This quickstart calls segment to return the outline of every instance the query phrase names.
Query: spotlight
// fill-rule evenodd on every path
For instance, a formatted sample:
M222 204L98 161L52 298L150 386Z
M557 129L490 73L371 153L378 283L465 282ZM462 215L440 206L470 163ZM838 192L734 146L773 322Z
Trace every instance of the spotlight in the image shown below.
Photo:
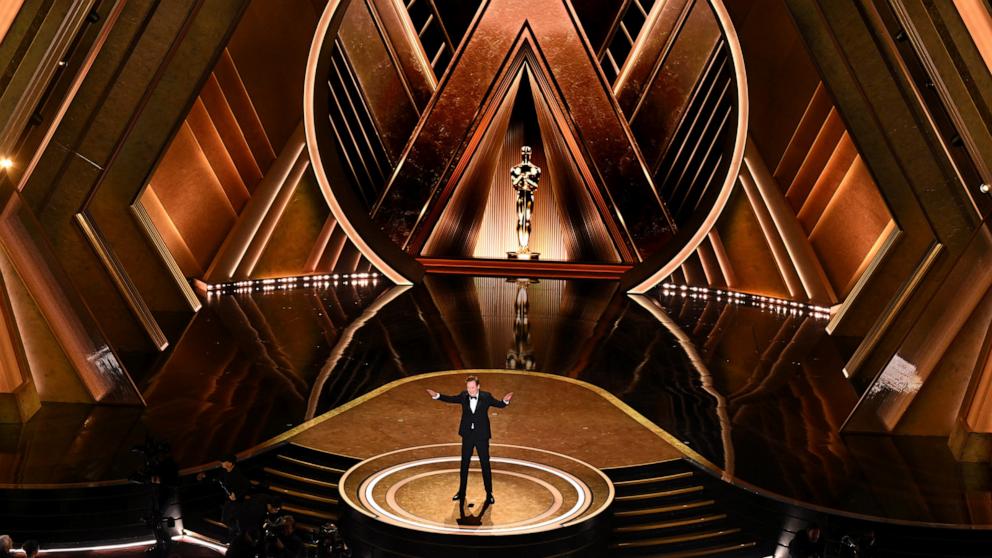
M2 157L1 159L0 157L0 168L5 169L9 169L13 167L13 162L10 158L6 157Z

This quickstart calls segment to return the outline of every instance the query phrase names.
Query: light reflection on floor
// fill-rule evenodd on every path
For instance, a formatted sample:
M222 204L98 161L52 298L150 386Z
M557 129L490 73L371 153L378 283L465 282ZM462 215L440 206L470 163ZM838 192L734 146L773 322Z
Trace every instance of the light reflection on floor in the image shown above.
M263 294L212 296L176 345L145 378L141 387L150 407L144 410L49 405L23 429L5 431L0 438L0 480L30 482L118 478L126 474L134 459L123 457L147 432L171 442L181 465L194 465L254 445L312 416L333 408L390 381L425 372L463 368L513 368L567 375L604 387L713 462L752 484L804 501L864 513L931 521L966 523L982 516L974 508L975 494L988 494L988 473L953 462L944 439L842 436L837 432L858 397L840 370L847 355L824 330L825 321L800 314L782 314L731 302L656 293L639 301L617 292L615 282L561 280L517 281L495 278L429 277L424 284L407 288L351 285L328 290L298 289Z

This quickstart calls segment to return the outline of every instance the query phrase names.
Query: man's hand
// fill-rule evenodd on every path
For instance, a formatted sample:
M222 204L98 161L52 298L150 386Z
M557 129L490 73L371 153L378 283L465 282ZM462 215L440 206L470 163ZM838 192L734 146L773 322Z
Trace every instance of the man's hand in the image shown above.
M431 398L437 398L439 394L437 392L430 389L426 389L427 392Z
M233 502L234 501L236 501L236 495L234 492L230 492L228 495L228 499Z
M513 392L510 392L505 395L504 396L502 400L504 402L509 403L513 396Z

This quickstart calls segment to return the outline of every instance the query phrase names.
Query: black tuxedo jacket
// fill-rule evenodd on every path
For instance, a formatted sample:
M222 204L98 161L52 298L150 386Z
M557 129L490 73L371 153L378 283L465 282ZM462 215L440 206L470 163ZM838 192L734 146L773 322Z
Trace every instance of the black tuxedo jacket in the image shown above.
M495 398L488 392L480 391L475 412L473 413L470 406L470 397L467 391L463 391L455 396L440 394L438 399L443 402L462 405L462 412L459 430L459 435L463 437L472 436L487 438L491 438L490 422L488 414L489 407L504 408L508 404Z

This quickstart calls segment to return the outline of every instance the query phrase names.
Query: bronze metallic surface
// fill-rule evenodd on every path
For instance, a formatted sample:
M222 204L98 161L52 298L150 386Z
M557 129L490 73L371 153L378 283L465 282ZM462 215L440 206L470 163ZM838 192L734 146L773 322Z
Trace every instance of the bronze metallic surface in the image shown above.
M246 138L256 133L268 142L263 131L258 130L255 125L261 126L253 118L239 119L232 109L239 101L247 103L254 113L240 79L224 88L219 78L226 61L230 61L230 68L232 72L236 71L226 49L217 66L205 84L187 119L191 126L198 105L202 105L201 119L207 120L201 124L204 132L196 133L197 137L204 137L215 144L217 151L214 158L232 175L229 180L234 183L228 187L233 199L246 199L262 177L263 164L266 168L273 158L270 146L266 145L268 149L260 148L262 155L258 159ZM236 204L239 210L242 204Z
M300 2L290 9L281 0L256 0L249 2L227 46L237 74L248 92L251 104L275 152L287 142L299 123L302 109L298 100L302 98L307 50L319 16L312 2Z
M400 210L391 206L396 203L410 204L414 214L422 213L421 204L432 203L437 184L462 148L469 126L476 126L469 120L447 122L452 116L463 113L466 107L484 105L494 77L507 72L500 67L510 62L514 38L526 17L533 34L529 47L540 53L555 74L545 74L560 91L574 124L581 137L591 138L600 135L617 138L629 138L606 93L592 97L568 89L582 83L601 83L574 27L575 23L561 5L533 6L514 6L510 3L494 2L487 6L455 63L455 69L439 87L439 92L428 108L415 140L402 161L384 199L392 199L388 204L377 207L374 214L378 223L389 223L395 232L394 239L406 243L416 224L397 220ZM628 189L651 189L650 180L636 169L636 147L622 147L622 142L612 146L595 143L584 146L592 160L588 161L604 181L617 185L617 195L634 196ZM558 36L554 49L549 51L540 45L544 36ZM620 162L618 170L606 169L601 161ZM624 149L620 152L602 151L605 149ZM562 42L562 36L575 38ZM599 122L589 119L596 114Z
M73 403L93 403L94 399L87 390L73 366L73 362L67 357L51 327L47 323L41 310L31 297L30 293L5 254L0 254L0 272L3 276L6 289L16 320L28 366L28 370L42 402Z
M341 103L338 94L323 87L323 73L332 71L333 33L344 20L345 6L333 3L325 11L311 53L306 117L309 147L319 181L337 222L373 264L394 281L405 282L423 269L388 245L383 232L411 254L447 255L449 250L423 249L450 200L472 150L497 111L495 107L517 73L506 70L524 56L560 130L570 129L576 144L567 144L573 160L590 168L584 179L592 192L614 241L618 244L622 263L657 252L676 229L668 216L662 221L648 215L656 209L667 215L631 133L596 65L598 54L587 52L575 13L556 3L511 10L513 1L485 2L474 20L420 122L372 214L376 227L356 215L360 200L346 186L348 168L357 176L352 160L339 160L354 132L344 135L337 124L330 128L322 122L325 99ZM705 129L727 130L727 139L736 129L737 137L729 157L720 156L716 139L685 149L689 157L713 162L702 175L699 169L679 169L671 176L715 184L701 209L689 204L703 230L686 232L680 239L692 247L671 248L676 260L686 257L704 238L730 193L730 179L722 176L726 166L737 166L743 153L742 126L746 121L746 93L739 49L723 5L700 5L721 22L714 27L726 35L720 63L712 68L728 81L717 88L717 99L728 99L729 105L716 113L696 118ZM668 256L658 255L657 260L627 279L629 286L645 289L663 279L670 269L654 269ZM558 35L553 49L542 47L542 36L561 32L570 39L562 43ZM579 88L579 82L603 84L603 95L589 96L589 87ZM611 141L591 140L598 136L615 138ZM467 112L473 116L467 119L455 116ZM476 235L474 225L465 230Z
M838 190L810 233L810 241L820 258L835 291L842 297L847 295L872 256L872 250L892 218L860 158L856 158L838 187ZM837 250L837 246L843 246L843 250Z
M33 19L30 13L22 14L8 40L4 41L0 58L3 62L3 77L0 81L0 144L0 152L7 156L14 153L21 136L36 108L43 98L49 83L79 32L85 25L87 16L94 6L95 0L89 0L77 3L36 4L28 9L35 11Z
M6 202L0 221L0 234L7 257L17 271L46 320L93 400L109 403L138 404L142 399L117 354L74 286L45 245L35 239L43 238L40 225L15 191Z
M442 533L463 536L502 536L540 532L580 523L604 512L612 503L615 491L605 474L586 463L570 456L533 447L493 443L493 478L495 490L508 505L497 507L483 505L477 516L471 508L478 497L473 487L466 495L466 502L454 503L448 498L441 500L442 486L457 479L457 444L431 444L405 448L372 457L352 467L341 477L340 488L343 501L355 511L382 522L425 533ZM473 469L469 475L478 476Z
M760 223L742 188L735 190L715 228L720 234L727 252L728 259L736 277L735 289L761 294L789 298L789 291L781 275L772 251L765 240Z
M691 2L690 11L670 51L657 53L664 59L654 81L646 85L644 93L627 117L630 121L631 130L636 138L650 169L655 172L680 120L697 116L684 114L699 76L721 37L720 29L708 2Z
M329 213L329 212L309 169L301 178L293 194L271 234L252 271L252 276L257 277L292 276L303 272L316 270L307 268L308 259Z
M448 393L470 373L479 373L486 389L498 394L513 391L515 395L510 407L492 413L493 443L528 446L565 454L600 468L639 464L679 457L680 453L593 390L578 382L568 382L553 374L487 370L460 370L403 380L387 386L370 397L349 405L348 410L322 420L291 438L292 443L363 459L406 447L449 442L457 438L457 424L447 431L439 430L441 424L452 417L451 408L432 401L425 394L424 387ZM384 408L403 409L401 413L383 413ZM544 403L555 400L554 406Z
M841 373L847 352L824 331L825 320L692 294L652 294L649 303L669 317L667 325L637 302L618 295L616 282L542 279L527 286L531 351L540 367L583 382L636 411L645 420L636 427L670 433L672 445L686 441L700 459L722 469L731 458L734 480L814 505L917 521L980 523L984 507L962 516L959 505L971 494L962 482L970 469L956 462L945 441L932 438L904 439L880 445L878 438L841 433L840 426L858 398L853 384ZM281 442L313 425L286 432L287 425L301 424L312 400L316 421L374 435L323 439L357 444L404 443L379 425L389 420L425 421L417 405L389 405L398 414L364 420L363 401L370 405L396 380L410 385L408 395L389 390L406 403L410 396L426 397L411 379L418 374L441 370L503 368L516 334L519 286L504 279L428 276L426 284L387 294L385 286L355 284L207 297L202 311L162 362L142 376L142 391L150 406L144 411L97 409L85 432L94 445L76 448L57 464L47 457L66 454L66 441L89 415L86 407L45 408L16 435L17 454L0 454L0 469L11 482L119 479L129 467L127 459L104 450L110 446L125 449L148 433L171 442L182 466L196 467L227 452L268 447L263 441ZM528 401L519 389L510 410L500 412L505 437L546 433L540 416L514 417L513 405ZM575 437L554 437L565 454L622 442L620 436L601 438L592 426ZM582 406L576 424L606 419ZM895 462L901 471L916 470L895 483L875 481L892 477ZM648 447L638 444L603 456L635 455ZM911 491L922 505L903 506L904 496ZM31 467L15 459L32 447ZM520 382L540 379L522 371ZM433 426L416 435L432 436ZM192 384L209 386L200 390L187 389ZM464 379L456 371L450 381Z
M160 352L168 346L168 340L156 321L150 309L125 271L123 264L115 255L105 239L86 214L78 213L75 217L76 222L82 231L92 250L97 253L100 260L109 273L117 288L124 296L129 308L141 324L144 331Z
M338 40L362 88L364 98L377 125L376 130L392 162L398 160L419 119L421 106L417 101L401 60L394 56L389 38L378 17L376 4L388 4L369 0L354 0L345 14ZM401 34L399 45L406 51L412 50L409 38Z
M949 271L949 263L957 258L979 219L968 193L960 186L959 179L916 93L912 79L901 60L894 40L873 4L807 3L785 0L787 6L816 63L902 236L888 253L860 294L856 305L834 331L841 334L867 335L856 366L873 372L884 368ZM941 245L949 257L932 262L932 247ZM913 293L903 290L909 283L915 287ZM886 324L881 330L873 325Z
M655 2L649 14L628 62L623 67L613 86L617 101L624 113L631 118L647 90L661 69L669 51L677 38L686 19L696 1L680 0L679 1ZM589 34L589 22L584 22L585 31ZM577 12L581 15L576 5Z
M156 223L160 232L169 225L175 228L181 239L195 259L195 267L184 268L184 274L202 276L214 258L230 227L234 224L237 214L211 166L199 147L200 143L189 126L184 124L177 133L150 182L146 192L151 191L158 202L164 210L168 221ZM198 186L195 190L187 187L192 182Z

